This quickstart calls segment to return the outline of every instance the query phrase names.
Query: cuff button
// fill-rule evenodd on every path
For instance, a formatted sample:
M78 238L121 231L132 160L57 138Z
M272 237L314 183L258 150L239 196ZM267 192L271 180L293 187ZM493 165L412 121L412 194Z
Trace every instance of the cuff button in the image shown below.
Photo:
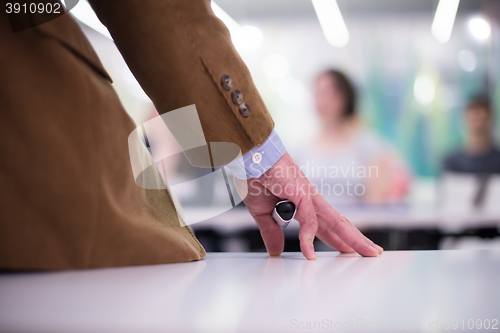
M251 111L249 105L245 103L241 103L239 106L239 111L241 115L245 118L249 117Z
M221 83L223 87L225 90L229 90L233 87L233 83L232 78L228 75L223 75L221 78Z
M234 90L231 95L233 103L237 105L241 104L243 101L243 96L240 90Z

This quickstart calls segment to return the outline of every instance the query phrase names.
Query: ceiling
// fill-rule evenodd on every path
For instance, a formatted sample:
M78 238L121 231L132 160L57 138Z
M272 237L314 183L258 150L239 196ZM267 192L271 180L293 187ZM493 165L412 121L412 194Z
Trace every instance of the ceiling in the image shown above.
M251 20L265 18L310 17L315 16L314 9L310 0L215 0L217 4L223 8L230 16L237 20ZM435 11L438 1L436 0L337 0L339 6L344 16L357 15L411 15L420 13L424 14L428 13L432 15ZM480 12L485 12L489 13L493 12L498 13L497 17L500 16L500 0L460 0L458 15Z

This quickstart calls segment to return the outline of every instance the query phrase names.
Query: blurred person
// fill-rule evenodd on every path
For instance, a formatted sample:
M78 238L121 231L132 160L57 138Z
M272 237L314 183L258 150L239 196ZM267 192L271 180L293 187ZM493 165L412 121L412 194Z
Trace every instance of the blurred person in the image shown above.
M127 145L129 135L137 128L125 111L112 85L112 81L80 27L65 9L58 13L9 11L0 12L0 70L0 136L0 258L0 269L56 270L184 262L203 259L205 251L188 227L180 223L174 203L168 188L148 189L138 186L135 181ZM244 202L258 224L269 255L278 255L283 251L284 239L282 231L271 216L275 204L284 199L292 200L297 207L296 217L300 224L299 240L302 253L308 259L316 259L313 242L316 236L340 252L357 252L364 256L377 256L383 250L364 236L317 193L292 160L274 130L274 123L254 84L249 71L234 48L227 27L214 15L208 0L106 0L89 0L102 23L106 26L130 69L161 114L195 104L206 142L229 142L238 145L248 164L249 193ZM189 162L199 167L219 167L227 163L214 164L206 159L201 163ZM178 132L189 137L186 127L178 127ZM47 0L55 7L61 8L61 1ZM156 176L158 171L151 167L151 173ZM283 176L282 170L293 171Z
M444 161L443 169L446 171L479 174L500 174L500 150L494 141L494 114L488 98L480 97L472 100L469 104L465 112L466 137L464 147L458 151L448 156Z
M316 112L320 119L320 127L319 132L315 139L297 151L294 156L301 167L323 195L333 204L386 203L397 203L403 200L407 191L410 179L408 170L391 145L383 140L375 133L369 130L362 125L357 115L355 88L347 76L340 71L331 69L322 73L315 79L314 94Z

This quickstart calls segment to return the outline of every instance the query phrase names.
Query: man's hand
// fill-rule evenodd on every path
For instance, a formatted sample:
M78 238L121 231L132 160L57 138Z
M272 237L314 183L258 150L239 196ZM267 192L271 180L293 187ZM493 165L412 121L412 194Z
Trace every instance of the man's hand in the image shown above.
M284 238L281 228L276 224L271 215L276 203L285 199L292 201L297 207L296 219L300 222L299 238L301 251L307 259L316 259L313 243L315 235L328 245L341 252L357 252L363 256L376 256L383 252L382 248L367 238L348 220L327 203L305 176L291 158L287 152L278 162L260 177L247 180L239 180L239 182L248 181L248 194L244 200L249 211L256 221L258 225L268 253L273 256L280 255L284 247Z

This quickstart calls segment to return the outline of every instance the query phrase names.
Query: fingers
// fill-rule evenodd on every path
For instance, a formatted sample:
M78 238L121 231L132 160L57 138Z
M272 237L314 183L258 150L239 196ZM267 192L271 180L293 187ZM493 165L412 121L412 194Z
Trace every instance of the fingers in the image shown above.
M374 243L363 235L358 229L354 227L350 221L337 212L333 217L334 221L331 223L330 230L340 237L346 244L352 248L357 252L363 256L367 256L372 257L377 256L381 253L379 248L376 247Z
M316 213L312 201L308 200L304 198L299 204L296 217L300 224L299 238L301 251L306 258L310 260L315 260L316 258L313 242L318 229L318 223L316 217Z
M382 254L384 250L382 247L376 244L371 240L365 236L363 235L367 241L369 241L372 245L373 246L378 250L379 254Z
M276 223L270 215L261 215L259 216L255 216L255 218L268 253L271 256L279 256L283 252L284 246L284 236L282 231L280 227Z
M322 219L324 226L339 237L344 243L363 256L367 256L372 257L377 256L382 253L383 249L364 236L353 224L332 207L331 207L321 196L314 197L317 214Z
M325 244L342 253L349 253L356 252L351 247L346 244L336 235L323 225L322 221L317 221L319 222L319 226L317 235Z
M258 184L257 189L265 189L264 193L258 191L254 194L252 185L249 189L249 195L245 200L247 207L258 223L266 248L271 255L278 255L283 251L284 243L284 237L278 225L272 219L271 214L274 205L281 198L287 198L295 203L298 208L296 218L300 224L299 238L301 251L307 259L316 259L313 242L319 227L318 218L322 221L323 226L320 230L319 236L329 245L343 252L355 251L364 256L376 256L382 252L381 248L368 239L347 220L328 204L304 176L288 154L285 154L267 173L254 181ZM291 169L299 171L292 176L288 171L284 175L282 171ZM268 199L267 194L272 198Z

